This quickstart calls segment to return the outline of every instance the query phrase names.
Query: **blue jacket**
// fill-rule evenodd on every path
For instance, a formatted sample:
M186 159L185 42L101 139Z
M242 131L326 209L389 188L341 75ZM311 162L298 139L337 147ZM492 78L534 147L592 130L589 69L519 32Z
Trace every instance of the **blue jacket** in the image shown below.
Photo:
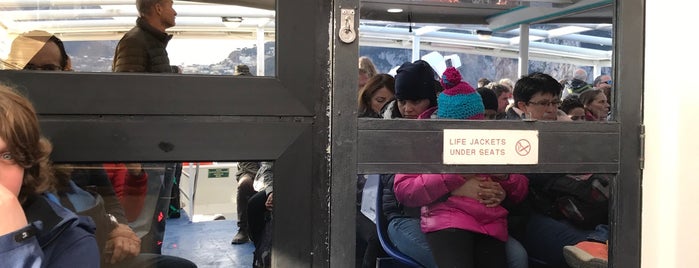
M0 236L0 258L3 267L21 268L26 267L38 268L47 267L100 267L100 256L94 234L95 228L94 224L89 218L77 216L51 199L50 195L33 196L23 204L27 220L30 224L15 232Z

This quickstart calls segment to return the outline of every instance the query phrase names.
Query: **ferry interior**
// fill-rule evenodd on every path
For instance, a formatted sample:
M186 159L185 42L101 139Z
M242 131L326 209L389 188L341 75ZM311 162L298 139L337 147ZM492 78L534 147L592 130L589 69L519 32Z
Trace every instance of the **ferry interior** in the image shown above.
M588 71L589 82L601 74L611 75L617 83L617 4L611 0L356 0L326 1L220 0L174 1L177 25L166 30L174 36L167 46L171 64L179 66L182 73L170 77L148 74L111 74L113 52L119 39L134 26L138 13L132 0L0 0L0 80L19 84L37 106L43 130L54 144L53 161L73 166L76 170L107 169L102 163L139 163L149 178L141 186L147 189L137 205L120 200L126 207L138 207L128 221L136 233L143 238L149 231L169 172L161 162L178 162L180 214L167 219L161 253L189 259L201 267L253 267L253 243L230 244L237 231L236 194L239 161L275 161L275 221L272 260L273 267L354 267L355 255L354 225L356 180L356 174L411 173L533 173L600 173L618 175L634 168L619 163L628 156L619 151L623 115L634 109L616 106L621 93L613 92L610 122L595 124L536 122L411 122L356 119L354 62L364 51L382 59L379 72L393 74L403 61L427 60L439 74L449 67L507 58L512 62L509 70L484 73L515 79L532 71L549 71L556 79L569 78L577 67ZM443 165L440 152L418 155L412 150L441 147L442 129L471 127L477 129L538 130L540 154L537 165ZM46 31L62 40L72 61L72 72L21 71L27 62L11 58L12 42L18 35L35 30ZM641 240L637 237L626 241L612 239L610 263L634 268L639 256L619 254L617 249ZM635 231L641 227L618 214L619 206L610 215L612 238L623 226ZM380 258L377 267L412 267L388 255ZM344 28L346 22L357 39L346 42L335 39ZM247 64L254 78L233 76L237 64ZM386 139L399 134L407 136L405 141L385 143L371 140ZM406 149L410 137L427 140L426 144ZM612 197L634 180L609 190ZM580 139L594 139L596 147L576 142ZM639 205L621 204L631 212ZM533 260L530 267L548 267ZM630 202L640 193L631 191Z

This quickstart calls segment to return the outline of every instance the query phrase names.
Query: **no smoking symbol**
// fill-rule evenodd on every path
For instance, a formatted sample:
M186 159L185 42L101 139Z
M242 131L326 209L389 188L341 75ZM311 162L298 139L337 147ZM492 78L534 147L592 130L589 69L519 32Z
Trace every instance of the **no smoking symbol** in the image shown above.
M520 139L520 140L516 142L516 146L515 147L517 154L519 154L521 156L525 156L529 154L531 150L531 145L529 141L525 139Z

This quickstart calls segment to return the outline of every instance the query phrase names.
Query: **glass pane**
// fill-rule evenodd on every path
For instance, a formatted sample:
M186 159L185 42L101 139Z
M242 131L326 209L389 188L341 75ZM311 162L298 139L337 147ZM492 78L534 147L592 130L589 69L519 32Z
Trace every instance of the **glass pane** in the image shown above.
M400 65L406 62L422 59L429 63L439 77L449 67L454 67L461 73L462 80L475 87L487 87L495 91L498 99L502 98L497 107L498 119L504 118L508 107L516 106L512 92L519 77L519 49L520 28L497 32L487 30L488 25L478 25L388 22L371 20L362 20L360 24L360 46L359 55L370 59L379 73L385 73L395 76ZM566 108L557 119L568 121L586 120L605 121L613 118L611 113L613 84L611 63L612 59L613 28L611 24L599 23L548 23L531 25L529 31L529 73L540 72L550 75L563 86L561 100L571 94L579 98L583 91L590 89L600 89L600 95L589 92L582 96L586 103L570 100L562 108ZM364 83L360 73L360 85ZM574 110L570 105L581 108ZM366 95L366 100L372 99Z
M88 164L66 163L56 165L60 182L57 192L59 197L70 204L65 205L82 215L92 217L97 227L96 235L103 259L111 256L121 246L114 243L112 236L133 237L140 239L140 256L119 260L118 264L130 267L151 267L144 263L145 253L163 254L157 258L182 264L192 262L201 267L212 265L219 267L237 267L252 266L254 246L250 238L260 241L266 225L271 219L271 182L272 162L186 162L182 163L102 163ZM120 227L112 223L109 215L113 215ZM238 238L239 229L246 235ZM268 198L270 202L266 209Z
M33 37L34 43L21 40L13 47L13 41L24 34L35 35L53 35L63 41L67 54L71 60L70 70L82 72L111 72L116 49L120 39L135 26L138 13L133 0L95 1L61 1L38 0L34 1L3 1L0 5L0 17L4 26L0 28L0 60L2 60L2 69L23 69L34 54L39 52L47 37L41 38ZM275 25L276 13L273 3L261 2L251 7L240 5L203 3L207 1L174 1L173 8L177 13L174 27L167 27L165 31L173 37L167 44L167 54L170 66L176 66L176 71L186 74L231 75L241 73L249 73L256 76L275 76ZM236 65L247 65L248 72L242 68L236 73ZM40 33L31 31L45 31Z

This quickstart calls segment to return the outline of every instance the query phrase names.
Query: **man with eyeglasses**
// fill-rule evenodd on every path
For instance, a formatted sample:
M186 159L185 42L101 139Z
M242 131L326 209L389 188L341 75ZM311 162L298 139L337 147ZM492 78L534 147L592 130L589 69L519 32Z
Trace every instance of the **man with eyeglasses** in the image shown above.
M600 190L594 186L596 181L605 187L610 183L603 175L591 174L543 174L531 173L526 175L529 180L529 194L523 206L510 207L509 230L520 230L512 233L525 247L530 257L551 267L607 267L608 259L606 242L608 238L607 214L608 200ZM558 109L561 103L560 97L562 89L561 84L549 75L537 72L524 76L516 82L513 94L515 105L508 110L506 118L512 120L562 120L564 113ZM597 200L577 199L571 198L578 193L584 193L601 198ZM585 220L573 221L580 218Z
M513 91L514 105L507 110L506 115L506 119L513 120L519 120L523 119L532 120L557 120L559 116L559 107L561 103L560 95L563 88L559 82L547 74L537 72L523 77L518 80Z

